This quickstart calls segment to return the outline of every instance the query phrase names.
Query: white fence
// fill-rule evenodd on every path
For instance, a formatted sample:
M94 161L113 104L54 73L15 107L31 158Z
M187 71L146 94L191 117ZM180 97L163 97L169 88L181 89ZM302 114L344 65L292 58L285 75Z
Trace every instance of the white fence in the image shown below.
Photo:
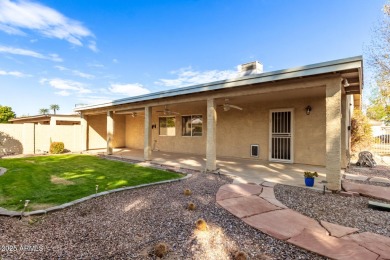
M381 127L380 131L376 133L374 139L374 143L372 147L372 151L375 153L383 156L384 155L390 155L390 126L384 126L382 127Z

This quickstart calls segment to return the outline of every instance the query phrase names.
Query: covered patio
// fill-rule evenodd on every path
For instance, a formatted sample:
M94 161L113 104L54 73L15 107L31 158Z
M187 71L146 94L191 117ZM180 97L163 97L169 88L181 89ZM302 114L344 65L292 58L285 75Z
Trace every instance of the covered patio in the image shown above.
M264 181L296 186L305 187L303 175L303 171L317 171L319 175L315 182L314 188L319 189L323 189L323 184L321 182L326 180L326 168L322 166L316 166L301 164L289 164L272 162L261 160L221 157L217 157L217 165L221 173L235 175L234 183L260 183ZM151 162L153 163L204 171L206 168L206 156L188 154L157 151L153 151ZM110 156L120 158L144 162L144 151L141 149L115 148ZM106 154L105 148L87 151L92 154Z

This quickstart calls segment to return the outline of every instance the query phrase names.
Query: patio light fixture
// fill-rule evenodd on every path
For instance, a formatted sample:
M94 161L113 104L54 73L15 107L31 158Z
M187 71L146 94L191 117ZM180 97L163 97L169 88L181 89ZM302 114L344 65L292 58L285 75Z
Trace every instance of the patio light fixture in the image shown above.
M311 111L312 111L312 107L309 105L305 108L306 110L306 114L309 115L310 115Z

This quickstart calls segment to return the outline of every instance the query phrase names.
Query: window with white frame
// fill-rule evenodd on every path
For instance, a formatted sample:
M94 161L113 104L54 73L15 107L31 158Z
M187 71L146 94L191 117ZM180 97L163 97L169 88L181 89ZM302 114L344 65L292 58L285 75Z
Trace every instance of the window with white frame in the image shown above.
M188 116L182 116L182 136L202 136L203 128L203 122L202 115L190 115Z
M175 122L176 121L175 117L159 117L159 135L162 136L174 136L176 135L176 131Z

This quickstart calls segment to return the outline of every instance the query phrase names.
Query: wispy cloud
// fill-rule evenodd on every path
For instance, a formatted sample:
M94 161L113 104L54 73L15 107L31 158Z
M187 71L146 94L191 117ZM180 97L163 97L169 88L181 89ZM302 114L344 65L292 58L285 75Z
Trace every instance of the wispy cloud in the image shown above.
M58 62L62 62L63 60L56 54L51 54L45 55L31 50L18 48L13 47L5 46L0 45L0 53L6 53L15 55L19 55L32 57L42 59L50 60Z
M239 75L237 71L230 70L218 71L220 70L198 71L193 70L191 67L188 67L173 71L170 73L176 76L172 79L161 79L155 82L155 84L160 85L167 87L179 87L199 84L222 80L238 77Z
M35 31L46 37L65 40L75 45L81 46L83 45L82 40L86 37L93 37L92 32L78 21L69 18L57 11L47 6L35 2L23 0L16 1L4 0L0 0L0 30L1 30L9 34L18 35L22 35L26 33L24 30L30 30Z
M134 83L130 84L110 84L112 85L108 88L109 92L114 93L112 94L117 94L129 96L136 96L150 93L150 91L144 87L143 86L142 84L137 83Z
M96 52L100 51L98 49L95 41L90 41L88 45L88 48L95 52Z
M33 76L29 74L25 74L21 72L17 71L8 71L0 70L0 75L3 76L12 76L21 78L24 77L30 77Z
M48 79L44 78L40 80L40 83L46 85L46 84L60 91L54 92L57 94L63 96L68 96L74 94L85 94L92 93L92 91L91 90L87 88L86 84L79 82L70 80L58 79L60 78Z
M90 62L92 63L88 63L87 66L92 67L99 68L103 68L104 66L105 65L95 62Z
M95 76L90 74L84 73L77 70L73 70L65 67L63 66L56 66L54 67L61 71L67 71L72 73L73 75L88 79L92 79L96 77Z

